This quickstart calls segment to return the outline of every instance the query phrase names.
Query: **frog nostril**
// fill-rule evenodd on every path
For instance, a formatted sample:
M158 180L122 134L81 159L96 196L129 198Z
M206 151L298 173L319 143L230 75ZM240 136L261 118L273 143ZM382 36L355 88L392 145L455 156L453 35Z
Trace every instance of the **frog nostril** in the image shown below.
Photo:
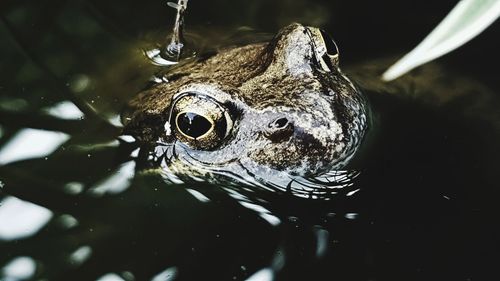
M269 128L273 129L277 129L277 130L286 128L289 123L288 119L281 117L283 118L279 118L269 124Z
M292 135L294 131L294 127L293 125L287 118L281 117L268 124L268 128L269 129L265 130L264 135L273 142L278 142L286 140Z

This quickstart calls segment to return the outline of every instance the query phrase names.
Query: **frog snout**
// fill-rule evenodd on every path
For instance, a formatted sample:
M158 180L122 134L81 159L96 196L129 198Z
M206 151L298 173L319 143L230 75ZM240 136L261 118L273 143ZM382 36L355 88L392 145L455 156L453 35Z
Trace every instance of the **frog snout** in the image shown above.
M269 122L264 130L264 134L266 138L267 138L273 142L278 142L283 141L289 138L293 134L294 130L294 126L292 121L285 117L280 117Z

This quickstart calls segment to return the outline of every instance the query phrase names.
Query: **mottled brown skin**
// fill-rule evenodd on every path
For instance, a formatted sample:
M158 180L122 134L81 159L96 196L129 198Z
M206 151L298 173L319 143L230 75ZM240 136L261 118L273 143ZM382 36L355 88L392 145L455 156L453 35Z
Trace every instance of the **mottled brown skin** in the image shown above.
M210 165L237 173L236 165L251 174L266 177L267 171L278 171L293 175L313 175L343 167L356 149L366 130L366 111L361 94L340 70L333 56L317 56L326 50L323 40L331 39L319 37L319 30L298 24L292 24L282 29L271 42L226 49L216 54L180 64L169 71L165 77L168 82L158 84L140 94L130 102L130 108L122 118L126 124L125 132L133 135L145 144L154 144L158 141L174 147L184 166L193 165L193 161L203 163L205 169ZM208 96L222 106L229 113L234 124L229 135L209 149L205 149L179 141L179 134L173 123L172 108L176 98L183 93L194 93ZM269 128L280 117L289 121L286 127L277 129ZM171 127L172 132L165 132L165 123ZM183 159L191 160L188 165Z

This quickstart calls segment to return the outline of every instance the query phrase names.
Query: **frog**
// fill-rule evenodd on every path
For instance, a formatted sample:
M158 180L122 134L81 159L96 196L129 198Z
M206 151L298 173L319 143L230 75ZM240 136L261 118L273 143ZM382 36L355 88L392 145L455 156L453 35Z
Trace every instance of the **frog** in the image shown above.
M201 178L211 174L220 174L258 184L266 182L279 189L289 190L292 182L316 189L327 183L338 182L339 173L347 174L345 168L360 146L369 125L369 113L366 99L361 91L339 68L339 50L335 41L323 30L294 22L284 27L268 42L261 42L240 46L229 47L179 63L162 75L161 82L139 93L128 105L121 117L125 126L124 132L133 136L144 146L152 151L151 158L162 159L162 167L177 176ZM301 193L310 194L310 189Z

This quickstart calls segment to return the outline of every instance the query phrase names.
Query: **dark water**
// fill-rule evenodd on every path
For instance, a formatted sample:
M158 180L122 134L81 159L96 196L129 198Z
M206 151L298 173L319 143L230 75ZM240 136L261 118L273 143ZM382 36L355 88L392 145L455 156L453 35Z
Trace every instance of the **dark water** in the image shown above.
M174 14L164 1L125 1L57 0L25 1L17 0L0 2L0 280L247 280L339 280L499 280L500 232L498 228L500 109L498 51L500 47L498 23L463 48L439 60L439 71L422 69L412 74L422 80L405 80L386 89L374 88L371 68L383 68L384 58L400 55L418 43L456 2L418 3L410 1L386 1L382 3L354 1L211 1L191 0L187 21L195 46L207 48L226 44L241 26L253 28L240 41L261 39L293 21L324 27L337 41L341 50L341 62L365 89L373 111L373 127L351 167L361 172L353 188L359 192L324 201L289 197L282 194L260 194L261 201L241 197L225 187L205 184L168 184L159 173L147 169L148 163L128 139L119 139L120 129L113 126L124 104L144 86L151 75L160 70L145 59L141 50L162 43L172 24Z

